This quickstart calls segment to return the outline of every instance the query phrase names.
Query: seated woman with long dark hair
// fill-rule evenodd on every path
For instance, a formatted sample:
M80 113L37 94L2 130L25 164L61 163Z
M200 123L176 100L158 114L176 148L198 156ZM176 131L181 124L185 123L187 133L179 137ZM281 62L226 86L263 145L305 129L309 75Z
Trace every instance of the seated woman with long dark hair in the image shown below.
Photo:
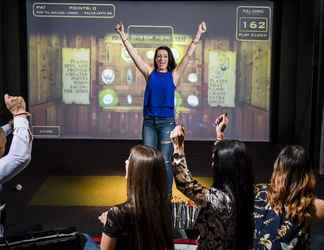
M110 208L104 215L107 218L101 219L105 223L101 243L101 250L108 250L117 249L128 250L169 250L174 249L172 240L173 232L170 209L170 201L166 195L167 189L167 183L163 156L159 151L151 147L142 145L138 145L132 148L128 160L125 162L127 182L127 202Z
M254 223L253 218L254 190L254 180L250 158L247 153L244 143L236 140L223 140L224 136L223 129L229 121L227 117L224 113L216 121L216 141L214 146L211 160L214 174L212 187L207 188L200 184L197 180L193 179L188 168L184 152L184 129L179 125L172 131L170 136L174 147L173 167L175 180L177 187L181 192L201 207L194 228L199 231L198 245L198 249L210 249L243 250L252 248Z
M314 172L307 159L305 150L300 146L286 146L279 154L275 162L270 185L264 184L256 185L255 212L254 210L255 223L255 227L254 249L279 250L310 249L310 227L312 220L324 219L324 201L315 197L315 179Z

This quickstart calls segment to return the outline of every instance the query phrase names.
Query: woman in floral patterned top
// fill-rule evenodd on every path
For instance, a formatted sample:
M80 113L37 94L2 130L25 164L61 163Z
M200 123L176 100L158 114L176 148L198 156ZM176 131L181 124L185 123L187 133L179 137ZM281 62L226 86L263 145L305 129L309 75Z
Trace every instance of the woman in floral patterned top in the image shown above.
M254 250L294 250L298 249L305 250L310 249L310 224L312 219L324 219L324 201L320 199L315 198L314 187L315 189L315 177L312 169L307 161L305 150L299 146L287 146L282 150L277 158L275 163L270 185L260 184L256 186L255 208L254 212L255 224Z
M199 232L198 245L198 250L234 250L238 249L243 250L252 248L253 238L253 208L254 194L253 177L250 159L247 154L245 146L242 142L229 140L220 141L224 138L223 129L228 122L228 117L223 114L216 121L216 131L217 139L213 151L212 160L212 164L214 175L214 182L211 188L205 187L192 178L190 171L188 170L184 152L184 129L179 125L172 131L170 136L174 147L174 153L173 166L175 181L178 189L185 195L201 207L195 226Z

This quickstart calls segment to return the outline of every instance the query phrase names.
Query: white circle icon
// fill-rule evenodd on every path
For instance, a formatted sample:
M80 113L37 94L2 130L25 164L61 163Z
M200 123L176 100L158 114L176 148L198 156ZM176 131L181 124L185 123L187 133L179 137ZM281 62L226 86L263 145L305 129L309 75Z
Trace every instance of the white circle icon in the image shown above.
M146 57L151 60L154 59L154 51L152 50L150 50L146 52Z
M106 69L104 70L103 71L101 77L103 82L106 84L112 84L114 82L115 78L115 74L113 70L111 69Z
M108 94L109 95L105 95L103 98L103 102L105 105L109 105L112 104L113 100L113 96Z
M198 78L197 73L190 73L188 76L188 81L192 83L196 83L198 80Z
M188 104L193 107L195 107L199 105L199 100L197 96L193 95L189 95L187 99Z

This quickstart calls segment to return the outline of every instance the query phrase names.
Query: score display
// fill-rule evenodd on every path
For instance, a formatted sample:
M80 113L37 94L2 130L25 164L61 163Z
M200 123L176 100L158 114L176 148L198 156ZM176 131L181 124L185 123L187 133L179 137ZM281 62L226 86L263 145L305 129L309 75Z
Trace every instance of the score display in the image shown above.
M270 31L269 22L271 15L271 8L267 7L245 6L241 6L237 8L237 31L236 35L238 40L244 41L249 40L268 40L270 35Z

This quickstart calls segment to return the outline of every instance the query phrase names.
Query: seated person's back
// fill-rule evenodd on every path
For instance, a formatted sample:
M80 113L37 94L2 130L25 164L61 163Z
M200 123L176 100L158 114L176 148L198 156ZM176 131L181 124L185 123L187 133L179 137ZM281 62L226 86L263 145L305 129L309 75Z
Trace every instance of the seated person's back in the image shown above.
M310 229L312 220L317 219L324 219L324 201L315 197L315 177L312 168L307 159L305 150L300 146L287 146L281 151L276 160L270 185L262 184L256 185L255 206L254 212L255 222L254 249L264 249L279 250L286 249L295 250L300 249L305 250L310 249Z
M164 167L164 159L161 153L157 150L151 147L142 145L132 147L130 155L126 163L127 191L127 202L112 207L105 213L101 217L102 222L104 222L104 226L101 243L101 249L106 250L116 249L131 250L170 250L174 249L172 238L173 232L170 209L171 209L170 201L167 194L166 174Z

